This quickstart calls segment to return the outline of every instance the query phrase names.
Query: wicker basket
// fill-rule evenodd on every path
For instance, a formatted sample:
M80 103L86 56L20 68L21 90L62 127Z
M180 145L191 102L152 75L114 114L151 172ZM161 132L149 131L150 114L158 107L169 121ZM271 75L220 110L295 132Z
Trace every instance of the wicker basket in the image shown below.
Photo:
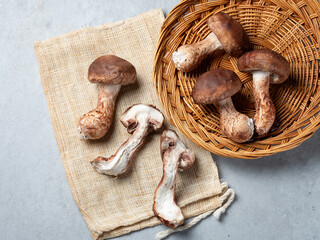
M209 1L203 0L185 0L176 6L169 14L163 25L156 52L153 81L169 121L173 124L185 135L199 146L221 156L252 159L273 154L294 148L310 137L320 126L319 52L320 32L320 6L317 0L259 0L234 1L224 0ZM272 85L269 91L276 107L277 117L274 126L268 135L262 138L255 135L252 141L242 144L236 143L222 135L219 125L219 115L213 105L195 105L190 95L194 84L198 76L208 70L220 67L235 71L243 82L243 87L240 93L233 98L236 108L241 112L253 117L255 112L252 91L252 78L251 74L239 72L236 65L237 59L229 56L223 51L217 51L197 69L189 73L184 73L176 70L171 58L173 52L181 45L194 43L205 38L211 32L206 24L207 18L220 11L226 12L242 24L248 35L253 48L268 48L280 53L290 62L291 73L289 79L281 85Z

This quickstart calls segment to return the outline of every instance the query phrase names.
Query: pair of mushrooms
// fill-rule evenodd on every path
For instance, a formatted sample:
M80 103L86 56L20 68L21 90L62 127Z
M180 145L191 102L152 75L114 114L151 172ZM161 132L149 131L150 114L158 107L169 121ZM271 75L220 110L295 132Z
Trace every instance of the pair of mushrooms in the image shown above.
M214 104L220 113L220 128L225 135L232 140L240 143L248 141L252 138L255 128L258 135L264 135L269 132L275 120L275 108L269 94L269 84L280 84L288 78L290 69L289 64L284 57L277 53L267 49L255 50L248 52L249 48L249 39L242 26L227 14L220 12L207 19L207 24L212 32L203 40L194 44L186 45L180 47L173 53L172 58L177 69L186 72L192 71L207 57L213 53L216 49L224 49L231 57L240 57L238 61L238 70L245 72L251 72L253 76L253 91L256 107L256 113L253 119L245 115L238 112L234 107L231 97L241 90L242 85L238 76L232 71L225 69L219 69L211 70L201 75L193 87L192 96L196 104Z
M112 123L114 115L115 101L122 85L132 84L136 82L136 71L133 65L127 61L114 55L108 55L97 58L90 66L88 72L88 80L93 83L98 83L98 103L95 109L83 115L79 121L78 126L79 135L83 139L100 139L106 134ZM190 167L195 162L195 156L193 152L186 147L173 130L165 130L162 134L160 141L160 148L163 164L163 176L156 190L154 198L153 210L156 216L165 224L170 227L176 227L180 225L184 222L184 217L180 209L175 202L175 196L174 198L177 170L182 171ZM125 173L128 168L133 155L143 143L146 136L162 127L164 120L163 114L155 107L151 105L139 104L135 104L127 109L121 116L120 121L132 136L121 145L114 155L108 158L100 156L90 162L97 172L108 175L115 176Z
M166 130L161 134L160 144L160 148L163 164L163 175L161 180L156 189L154 197L153 211L160 221L169 227L174 228L184 223L184 217L179 207L175 201L175 191L177 171L182 171L191 167L195 160L194 152L186 148L186 147L173 130ZM106 175L117 176L126 172L133 155L142 144L145 138L148 134L161 128L164 120L163 114L158 109L150 105L138 104L132 106L124 112L120 120L122 124L126 127L128 132L134 134L123 144L122 144L115 154L108 158L105 158L100 156L91 162L96 171Z
M182 171L191 167L195 160L195 156L194 152L188 149L173 130L165 130L162 134L160 140L160 150L163 163L163 176L156 189L154 197L153 210L156 217L168 227L174 228L184 223L184 217L179 206L175 203L175 191L177 171ZM142 144L145 138L148 134L161 128L164 120L163 114L152 105L137 104L132 106L124 112L120 120L123 125L127 128L128 132L134 134L123 144L122 144L115 154L108 158L105 158L100 156L91 162L96 171L106 175L117 176L126 172L133 155Z
M78 130L79 134L82 139L100 139L107 133L113 121L116 98L120 90L122 85L126 85L135 83L137 79L136 70L134 66L126 60L113 55L106 55L98 58L89 66L88 73L88 78L91 83L98 83L98 103L96 108L82 116L79 121L78 126ZM130 160L136 150L142 145L145 138L148 134L161 128L164 120L163 114L154 106L141 104L135 104L126 110L122 115L120 121L127 129L128 133L133 134L119 148L115 154L108 158L100 156L91 162L94 168L100 173L114 176L118 176L126 171L129 165Z

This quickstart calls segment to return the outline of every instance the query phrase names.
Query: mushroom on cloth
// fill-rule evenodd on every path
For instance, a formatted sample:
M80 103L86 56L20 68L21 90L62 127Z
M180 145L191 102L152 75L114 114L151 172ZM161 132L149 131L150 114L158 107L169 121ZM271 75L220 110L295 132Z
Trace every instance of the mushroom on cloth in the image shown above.
M89 67L88 74L88 78L91 83L98 83L98 100L97 107L93 110L83 115L78 122L78 130L79 134L82 139L100 139L107 133L113 121L116 98L120 90L122 85L127 85L135 83L137 79L136 69L131 63L119 57L112 55L107 55L97 58Z
M137 104L132 106L125 111L121 117L120 121L127 129L128 133L133 135L123 143L120 147L115 154L108 158L100 156L91 162L92 165L97 172L108 175L117 176L125 172L128 168L131 159L133 155L139 147L143 144L145 137L151 133L151 132L159 130L162 126L164 121L164 117L162 113L155 107L151 105Z
M285 81L288 77L290 72L290 65L288 61L282 56L280 54L268 49L259 49L248 52L241 56L238 61L238 67L240 71L247 72L251 72L253 77L253 92L255 100L256 108L256 113L254 117L254 122L256 131L259 135L263 135L267 134L270 130L275 120L276 114L275 108L271 98L269 94L269 84L280 84Z
M220 68L218 69L211 70L201 75L196 82L192 91L192 98L196 104L214 104L220 113L220 126L223 133L232 140L240 143L248 141L253 136L254 130L253 120L244 114L239 113L234 106L231 97L241 89L242 84L238 76L232 71Z
M175 131L171 130L166 130L161 134L160 144L160 148L163 164L163 175L161 180L157 187L154 197L153 211L157 218L167 226L173 228L175 228L180 225L184 223L184 217L179 206L175 203L175 197L176 177L178 168L181 172L182 171L192 166L195 160L194 152L187 148L177 135Z
M222 12L220 12L208 18L207 23L208 26L212 32L203 40L193 44L184 45L180 47L172 54L172 58L175 65L177 69L182 71L187 72L194 70L202 61L210 55L216 50L220 49L224 49L229 55L235 57L239 57L245 52L249 50L249 39L246 33L240 24L227 14Z

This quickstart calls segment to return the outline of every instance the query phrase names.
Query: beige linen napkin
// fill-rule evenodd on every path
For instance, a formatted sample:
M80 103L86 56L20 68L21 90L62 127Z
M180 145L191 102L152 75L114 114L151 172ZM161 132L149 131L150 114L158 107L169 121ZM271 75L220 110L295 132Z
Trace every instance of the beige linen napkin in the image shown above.
M74 198L89 228L94 239L101 239L114 237L144 228L156 225L161 223L154 217L152 209L153 198L156 187L162 175L162 164L159 147L160 133L148 137L146 143L135 155L130 170L126 175L116 178L99 174L92 168L90 161L99 155L106 156L112 155L117 149L129 136L126 130L119 121L121 114L130 106L135 103L153 104L163 111L152 84L152 72L154 53L161 26L164 19L162 11L158 9L137 16L128 20L79 30L54 38L42 41L37 41L34 45L39 63L41 79L51 118L54 131L69 184ZM87 71L90 64L95 58L107 54L113 54L128 60L136 67L138 76L138 84L121 88L117 101L114 123L106 136L101 141L81 141L78 135L76 124L81 116L96 106L97 98L97 86L87 81ZM189 218L221 207L223 198L221 196L223 190L219 181L217 168L211 157L210 153L199 148L186 138L179 134L188 147L194 150L196 154L196 163L194 167L182 173L178 173L176 192L177 204L182 207L183 214ZM174 128L167 121L164 128Z

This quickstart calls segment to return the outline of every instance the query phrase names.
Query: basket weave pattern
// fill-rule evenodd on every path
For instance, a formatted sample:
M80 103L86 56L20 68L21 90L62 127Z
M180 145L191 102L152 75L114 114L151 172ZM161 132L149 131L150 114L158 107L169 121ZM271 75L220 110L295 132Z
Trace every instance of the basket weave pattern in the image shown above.
M233 1L221 0L214 1L202 0L185 0L176 6L169 14L163 25L156 52L153 81L169 121L174 125L185 135L199 146L221 156L251 159L269 155L288 150L297 146L310 137L320 126L319 52L320 30L320 4L315 0L259 0ZM192 88L198 76L210 69L223 68L233 70L240 78L243 84L242 90L233 99L236 109L252 118L255 113L251 74L239 72L237 65L237 58L230 57L223 51L217 51L200 65L195 71L184 73L176 70L171 58L172 54L179 46L197 42L205 38L211 32L205 22L211 15L221 11L225 12L241 23L248 35L253 49L268 48L278 52L290 62L290 78L281 85L271 85L270 93L276 108L277 115L275 123L269 134L263 137L255 136L252 141L240 144L226 138L221 132L219 125L219 114L213 105L195 105L191 97Z

